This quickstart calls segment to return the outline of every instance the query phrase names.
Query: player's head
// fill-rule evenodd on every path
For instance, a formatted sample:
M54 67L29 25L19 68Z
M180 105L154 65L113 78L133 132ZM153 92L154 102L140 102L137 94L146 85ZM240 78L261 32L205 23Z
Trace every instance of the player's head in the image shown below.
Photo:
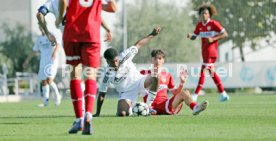
M203 5L199 7L198 13L200 17L201 17L203 21L206 21L214 15L217 14L216 7L213 5L207 4L203 4Z
M104 58L105 58L107 62L110 67L118 68L119 66L119 54L117 50L118 49L112 48L107 49L104 53Z
M151 55L151 59L152 63L154 66L155 67L160 67L164 64L165 58L165 53L160 49L154 49L153 51L152 49Z

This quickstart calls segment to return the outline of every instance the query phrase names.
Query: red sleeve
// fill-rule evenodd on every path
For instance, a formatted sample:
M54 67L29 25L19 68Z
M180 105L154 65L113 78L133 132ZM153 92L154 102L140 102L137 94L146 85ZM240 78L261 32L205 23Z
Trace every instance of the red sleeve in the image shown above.
M200 31L199 29L200 27L200 23L198 23L194 31L195 36L196 35L199 35Z
M222 26L219 22L215 21L213 23L214 29L215 31L220 33L224 28Z
M175 88L175 85L173 77L172 77L170 73L169 78L168 88L171 89Z

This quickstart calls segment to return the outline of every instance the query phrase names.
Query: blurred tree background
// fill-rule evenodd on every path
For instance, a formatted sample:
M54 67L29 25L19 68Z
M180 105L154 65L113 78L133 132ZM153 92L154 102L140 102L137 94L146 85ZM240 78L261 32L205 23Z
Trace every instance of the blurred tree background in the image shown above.
M0 42L0 64L5 64L9 67L9 72L8 76L14 76L16 71L17 72L26 72L24 71L31 72L37 72L38 66L38 58L33 58L30 63L33 65L29 65L27 69L23 70L23 66L22 66L26 58L30 52L32 52L33 41L32 40L31 34L28 29L26 29L24 25L19 24L15 24L14 26L9 25L5 23L5 24L2 25L1 29L4 31L5 37L4 41Z
M233 41L233 48L239 48L241 56L240 56L242 61L246 61L244 57L243 48L244 44L249 42L250 45L253 50L259 50L256 45L260 40L265 38L268 45L276 42L270 39L274 36L276 32L276 0L226 0L222 1L214 0L192 0L193 4L193 8L196 9L204 3L212 4L216 6L218 13L219 14L213 17L213 18L221 22L221 23L226 29L229 35L227 39L219 41L222 43L231 40ZM194 23L196 24L199 18L196 12L193 17L194 19Z
M135 1L135 4L128 3L126 7L127 15L127 32L128 38L127 43L128 47L135 44L136 41L150 33L155 26L161 26L162 28L161 34L147 45L141 49L135 58L133 62L140 63L150 63L150 53L152 49L160 48L164 50L166 54L166 62L197 62L201 58L200 53L200 46L199 42L192 42L186 38L187 33L192 32L194 28L192 17L188 16L188 11L189 13L193 5L189 5L184 8L177 7L176 3L164 3L157 0L141 0L139 1ZM123 49L123 38L115 38L111 46L118 48L121 52ZM122 36L122 21L116 25L116 35ZM122 13L118 13L119 16L123 15ZM122 17L118 17L119 20Z

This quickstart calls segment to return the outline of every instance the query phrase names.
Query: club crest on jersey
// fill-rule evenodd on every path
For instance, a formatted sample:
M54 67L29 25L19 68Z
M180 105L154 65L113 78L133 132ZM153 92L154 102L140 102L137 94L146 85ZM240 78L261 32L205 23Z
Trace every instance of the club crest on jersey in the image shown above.
M210 31L211 30L211 26L207 26L207 30Z
M138 53L137 50L138 49L132 48L131 47L131 52L134 54Z

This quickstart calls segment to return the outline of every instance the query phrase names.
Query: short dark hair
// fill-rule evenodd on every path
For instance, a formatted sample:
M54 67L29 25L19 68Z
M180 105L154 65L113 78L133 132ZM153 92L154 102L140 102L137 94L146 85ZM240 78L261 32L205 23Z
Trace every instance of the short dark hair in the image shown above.
M107 60L112 60L120 54L118 52L117 49L113 48L108 48L104 53L104 58Z
M152 57L156 57L157 55L161 55L164 59L165 57L165 53L160 49L154 49L153 51L152 49L151 56Z
M201 14L204 10L208 10L211 18L212 16L217 14L217 11L215 6L213 5L208 4L204 4L202 5L198 8L198 14L201 15Z

